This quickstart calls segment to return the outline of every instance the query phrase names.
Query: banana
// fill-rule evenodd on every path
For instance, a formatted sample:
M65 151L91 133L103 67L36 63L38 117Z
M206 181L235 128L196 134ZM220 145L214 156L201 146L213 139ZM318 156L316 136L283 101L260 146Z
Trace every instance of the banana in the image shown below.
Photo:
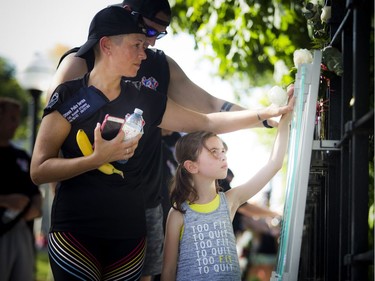
M88 138L87 134L81 129L80 128L77 132L76 136L76 140L79 147L83 155L86 156L90 155L93 153L93 149L89 139ZM115 174L119 174L123 179L124 177L123 172L115 168L112 164L108 163L105 163L98 168L98 170L108 175Z

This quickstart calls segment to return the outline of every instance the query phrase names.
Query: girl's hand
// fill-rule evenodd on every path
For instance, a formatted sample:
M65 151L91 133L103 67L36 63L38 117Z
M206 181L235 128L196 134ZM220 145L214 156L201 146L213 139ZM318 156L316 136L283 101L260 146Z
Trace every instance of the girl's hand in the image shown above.
M270 126L276 127L278 126L277 122L271 119L271 118L280 116L288 113L293 111L294 107L294 101L295 99L293 94L294 92L294 85L292 84L287 87L288 103L284 106L278 106L272 105L266 108L259 110L258 113L259 117L263 119L272 120L271 123L267 121Z
M287 89L288 99L287 110L283 115L283 116L285 119L284 115L287 115L288 121L289 122L291 121L292 113L294 109L295 101L296 98L294 94L294 84L290 84Z
M293 111L294 107L295 98L294 93L294 84L292 84L287 87L287 92L288 100L287 105L280 107L279 108L281 114L283 115Z

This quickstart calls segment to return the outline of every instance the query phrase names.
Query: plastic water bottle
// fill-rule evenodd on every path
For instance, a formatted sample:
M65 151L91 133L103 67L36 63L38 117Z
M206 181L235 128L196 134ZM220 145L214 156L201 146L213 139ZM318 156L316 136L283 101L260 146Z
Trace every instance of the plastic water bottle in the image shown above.
M140 108L134 108L134 113L130 115L128 114L125 118L125 122L122 128L125 133L124 141L130 140L131 139L135 137L139 134L143 134L143 127L145 122L144 121L142 116L143 112ZM122 164L126 163L128 161L126 160L119 160L118 162Z
M125 132L125 136L124 140L129 140L135 137L139 134L143 134L143 131L144 121L142 116L143 112L140 108L134 108L134 113L125 117L125 122L123 126L123 131Z

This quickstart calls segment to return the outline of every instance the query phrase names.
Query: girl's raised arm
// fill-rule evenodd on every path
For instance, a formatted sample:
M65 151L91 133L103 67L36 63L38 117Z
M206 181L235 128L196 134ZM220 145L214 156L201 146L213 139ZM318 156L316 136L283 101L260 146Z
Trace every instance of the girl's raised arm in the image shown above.
M278 130L272 150L268 161L250 180L243 184L226 192L227 197L230 205L231 214L235 213L241 204L242 204L248 200L261 190L273 177L282 167L284 159L288 144L289 128L292 112L283 115L279 123ZM292 102L294 103L294 98L292 98Z

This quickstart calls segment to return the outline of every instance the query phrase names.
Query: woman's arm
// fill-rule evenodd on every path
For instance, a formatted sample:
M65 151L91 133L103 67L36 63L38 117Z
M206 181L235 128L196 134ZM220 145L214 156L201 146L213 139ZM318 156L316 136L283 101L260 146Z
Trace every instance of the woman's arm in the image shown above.
M4 208L8 208L14 210L21 211L29 204L30 198L24 194L16 193L11 193L13 194L0 195L0 207Z
M140 137L124 142L123 140L124 134L122 129L116 137L109 141L104 140L101 136L100 127L99 123L94 130L94 151L92 155L73 158L60 158L59 153L61 146L68 135L71 128L70 124L59 112L55 111L43 118L38 133L33 153L31 164L31 177L34 183L39 184L52 182L56 182L68 179L88 171L96 169L105 163L123 159L127 159L133 155L126 152L129 147L134 151L137 146Z
M27 221L40 217L41 217L42 213L42 198L41 194L36 194L30 198L26 194L14 193L12 194L4 195L0 196L0 206L4 208L10 209L14 211L21 212L26 208L30 202L30 206L26 212L23 216L23 219Z
M279 107L272 107L261 109L256 112L248 110L244 110L232 112L219 112L207 114L199 113L180 106L173 101L169 99L168 100L166 108L160 127L167 130L182 132L191 132L201 130L211 131L217 134L221 134L243 129L250 128L254 123L259 122L259 119L268 119L272 117L276 117L291 111L293 108L293 103L294 99L290 99L289 103L285 106Z
M203 89L197 85L188 77L177 63L170 57L166 56L170 71L170 81L168 89L168 97L174 101L181 106L185 107L198 112L205 113L219 112L225 101L226 100L219 99L213 96ZM238 105L234 104L230 110L235 111L246 109Z
M180 237L180 233L183 225L183 218L182 214L175 209L171 208L168 215L166 225L166 230L164 243L163 264L161 276L161 281L176 281L176 274L178 257Z
M235 111L244 110L245 108L239 105L230 103L228 104L225 100L217 98L206 91L197 85L188 77L177 63L170 57L166 55L166 57L170 71L170 80L168 88L168 97L181 106L185 107L192 110L203 113L210 113L224 111ZM255 123L250 125L250 127L264 127L264 124L256 119ZM277 128L278 122L268 118L268 124Z

